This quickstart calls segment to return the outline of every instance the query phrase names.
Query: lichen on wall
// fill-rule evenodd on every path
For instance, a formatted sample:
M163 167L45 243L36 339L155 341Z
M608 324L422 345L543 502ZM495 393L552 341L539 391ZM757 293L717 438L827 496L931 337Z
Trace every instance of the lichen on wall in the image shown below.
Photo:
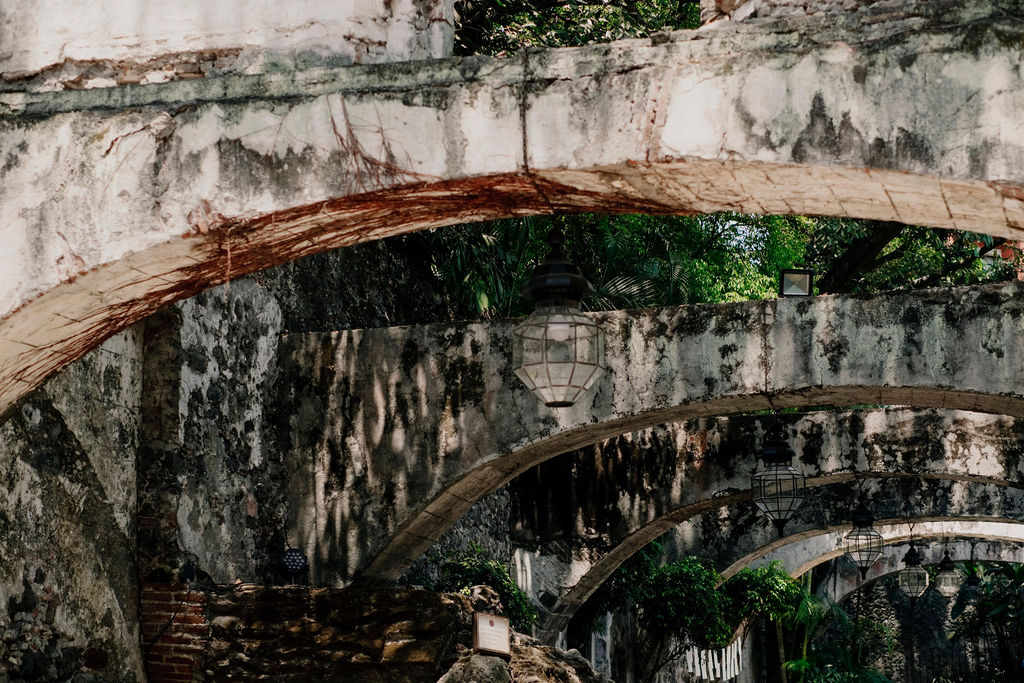
M30 680L68 680L81 673L116 683L142 680L141 653L138 649L138 584L135 566L135 455L138 438L138 407L140 386L139 335L135 329L116 336L54 378L8 413L0 426L0 638L17 664L4 660L15 676L23 675Z

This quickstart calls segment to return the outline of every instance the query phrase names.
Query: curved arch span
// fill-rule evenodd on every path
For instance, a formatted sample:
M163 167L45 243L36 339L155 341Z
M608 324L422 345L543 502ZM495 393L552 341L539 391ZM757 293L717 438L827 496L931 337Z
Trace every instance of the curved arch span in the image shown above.
M1024 520L996 517L933 517L923 516L907 519L891 519L877 521L875 527L883 536L887 547L902 546L911 540L920 541L947 539L969 539L975 541L1004 541L1012 544L1016 554L1012 557L982 557L975 551L976 559L1015 561L1024 560ZM843 555L842 540L850 530L847 525L804 532L763 547L738 560L722 574L727 579L743 568L761 566L777 560L795 578L823 563ZM868 571L868 581L902 569L902 555L895 551L884 553ZM856 589L856 579L837 593L840 599ZM926 557L924 564L934 564L941 560L942 554L940 550L936 557ZM1004 548L995 548L1000 553ZM982 553L988 551L982 546Z
M982 562L1005 562L1024 563L1024 541L1015 539L960 537L951 530L942 536L920 537L914 529L915 546L922 552L924 565L936 565L940 562L947 547L953 560L958 563L970 560ZM859 572L848 562L835 567L836 574L821 584L818 593L838 602L845 600L852 593L903 568L903 558L909 549L909 542L900 540L886 545L883 550L883 556L868 570L866 578L861 580ZM929 541L933 542L929 548Z
M0 102L0 148L11 151L3 170L0 274L0 411L106 338L164 305L226 280L303 255L415 230L503 216L570 211L681 213L730 211L848 216L977 231L1019 239L1024 231L1024 147L1014 115L1021 103L1019 25L1002 13L997 2L932 2L911 28L907 22L878 23L865 35L858 27L836 42L834 17L807 17L797 29L787 24L723 27L662 38L542 52L526 51L512 60L443 60L249 76L231 75L147 86L6 95ZM974 35L987 28L1007 38L973 51ZM909 58L913 66L894 79L869 77Z

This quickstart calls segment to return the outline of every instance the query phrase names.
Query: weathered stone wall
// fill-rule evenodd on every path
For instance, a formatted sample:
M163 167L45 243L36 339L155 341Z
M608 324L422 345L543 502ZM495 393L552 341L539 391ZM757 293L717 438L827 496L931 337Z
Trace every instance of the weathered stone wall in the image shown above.
M18 627L16 640L7 643L0 627L0 653L30 641L19 633L21 625L39 626L31 641L42 649L24 671L54 669L61 678L85 671L103 681L142 681L144 652L149 673L191 680L183 660L197 654L188 642L155 643L157 634L174 612L189 613L176 597L188 591L181 575L207 581L281 581L276 562L285 546L286 474L275 447L275 434L294 417L287 411L267 416L268 394L274 386L277 341L282 330L304 331L423 322L451 317L448 301L431 289L420 236L371 244L270 270L167 308L68 367L8 414L0 429L0 623ZM144 600L139 605L140 573Z
M1020 414L1017 350L1022 320L1017 284L880 295L876 297L819 297L804 301L784 300L601 315L608 332L608 370L587 400L569 410L546 410L509 372L510 323L500 322L477 326L444 325L345 332L333 335L289 335L282 339L282 404L297 414L281 453L296 469L289 498L309 516L288 522L313 560L319 582L345 582L362 567L372 578L397 578L473 503L530 467L560 453L650 425L702 415L803 405L904 404ZM739 486L720 482L739 476L735 471L707 477L708 487ZM368 550L394 533L374 563L365 566Z
M434 683L456 658L456 645L470 642L471 609L467 598L411 589L396 589L380 592L362 592L315 588L243 587L207 595L207 612L212 630L204 672L206 681L249 681L263 677L273 681L356 680L371 683Z
M0 669L29 680L98 680L122 683L142 681L142 658L138 648L139 628L138 580L136 571L135 454L139 437L141 376L141 338L134 329L113 338L53 378L26 399L0 423Z
M715 21L725 19L735 22L758 23L781 18L813 17L825 14L846 16L867 23L889 22L913 19L922 16L921 3L910 0L701 0L701 21L705 24Z
M0 91L76 89L165 82L169 80L235 73L250 74L318 66L449 57L454 33L452 0L403 0L326 3L313 0L295 0L286 4L241 0L185 0L171 4L133 0L117 0L87 4L58 0L28 4L14 0L4 0L0 5Z

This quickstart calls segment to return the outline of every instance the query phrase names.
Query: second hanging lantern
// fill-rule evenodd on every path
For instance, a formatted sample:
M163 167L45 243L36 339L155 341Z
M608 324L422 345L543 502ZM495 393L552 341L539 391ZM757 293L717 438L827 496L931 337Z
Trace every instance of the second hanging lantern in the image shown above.
M847 535L845 539L845 555L858 567L862 579L866 578L867 571L871 567L881 554L883 547L883 536L873 528L874 519L873 515L866 505L866 495L861 492L858 505L852 512L853 529Z
M785 525L792 515L804 502L806 495L805 475L791 464L796 453L785 441L767 441L762 448L763 469L751 476L751 496L754 503L775 525L779 538L783 538Z

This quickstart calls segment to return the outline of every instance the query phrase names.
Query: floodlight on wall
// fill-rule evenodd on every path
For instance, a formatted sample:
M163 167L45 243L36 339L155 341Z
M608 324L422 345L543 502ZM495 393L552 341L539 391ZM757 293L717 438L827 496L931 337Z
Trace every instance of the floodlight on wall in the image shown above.
M921 565L921 557L911 539L909 549L903 559L905 566L898 574L898 582L900 590L913 600L918 598L926 592L929 584L929 576L927 572Z
M939 570L936 576L935 583L936 590L946 598L953 598L959 591L962 584L962 575L955 565L947 549L943 558L939 565Z
M564 253L561 233L556 229L549 234L550 251L546 259L536 269L522 292L536 303L534 312L513 330L513 370L523 383L549 407L570 407L596 382L604 370L605 336L600 326L580 311L580 300L593 289L576 266L568 262Z
M847 535L845 539L845 555L858 567L862 579L866 578L867 571L881 555L884 542L880 533L873 528L874 519L873 515L867 507L865 494L861 493L857 507L852 512L853 529Z
M809 269L781 269L780 274L779 297L788 297L811 296L813 293L813 279L814 271Z
M293 584L306 577L309 566L308 558L301 550L289 546L282 554L280 560L281 567L284 573Z
M785 523L804 502L806 494L805 475L791 464L795 454L793 450L785 441L769 441L764 444L761 453L764 465L763 469L751 476L751 496L754 503L775 525L779 538L783 537Z

